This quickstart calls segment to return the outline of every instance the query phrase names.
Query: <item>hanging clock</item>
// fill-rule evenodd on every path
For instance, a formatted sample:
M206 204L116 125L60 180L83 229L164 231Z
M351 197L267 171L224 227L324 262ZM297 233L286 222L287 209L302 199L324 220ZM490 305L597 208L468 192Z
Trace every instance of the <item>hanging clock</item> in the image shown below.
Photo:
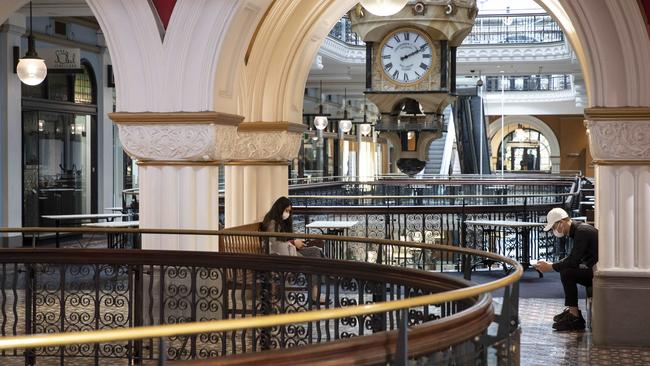
M387 78L393 82L402 85L414 84L424 79L431 71L433 63L434 53L433 45L431 40L427 34L417 28L400 28L390 33L382 40L379 50L379 57L381 69Z

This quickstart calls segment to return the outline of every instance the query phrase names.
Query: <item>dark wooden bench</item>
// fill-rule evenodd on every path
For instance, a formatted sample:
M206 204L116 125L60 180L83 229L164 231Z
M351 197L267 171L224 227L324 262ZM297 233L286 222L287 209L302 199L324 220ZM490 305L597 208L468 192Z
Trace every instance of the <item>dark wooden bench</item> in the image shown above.
M219 238L219 252L232 253L257 254L263 254L268 253L265 242L262 238L254 236L230 235L221 235ZM257 232L261 231L261 222L249 224L228 228L221 231L223 232L234 231L246 231Z

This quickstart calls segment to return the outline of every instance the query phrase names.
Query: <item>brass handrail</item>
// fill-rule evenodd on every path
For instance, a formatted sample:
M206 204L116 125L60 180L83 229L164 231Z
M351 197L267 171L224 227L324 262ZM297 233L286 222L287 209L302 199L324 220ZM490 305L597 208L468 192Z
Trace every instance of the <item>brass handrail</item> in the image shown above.
M26 336L6 337L0 339L0 350L19 348L27 348L61 346L73 344L100 343L203 333L221 332L254 328L265 328L295 323L310 322L336 318L340 318L391 311L406 308L459 300L480 295L509 285L519 280L523 272L523 267L515 260L491 253L473 249L453 247L432 244L408 243L391 240L345 237L329 235L312 235L232 231L156 229L100 230L81 228L0 228L0 232L50 232L54 231L77 232L117 232L214 235L228 235L306 237L341 240L350 239L355 242L369 242L373 243L415 247L434 250L442 250L490 258L513 266L516 270L504 278L484 284L428 295L393 301L331 309L246 318L141 327L58 334L38 334Z
M411 196L397 195L375 196L353 195L324 195L320 196L316 195L289 195L288 198L303 198L326 199L419 199L442 198L451 198L455 199L464 198L520 198L543 197L561 197L574 195L576 193L542 193L538 194L500 195L423 195Z

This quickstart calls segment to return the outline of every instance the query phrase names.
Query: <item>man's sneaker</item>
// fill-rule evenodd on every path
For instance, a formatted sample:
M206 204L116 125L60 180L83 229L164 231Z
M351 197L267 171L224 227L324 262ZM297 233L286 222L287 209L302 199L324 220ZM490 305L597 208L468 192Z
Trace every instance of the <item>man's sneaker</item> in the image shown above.
M553 319L554 322L558 322L562 320L566 315L570 313L569 310L568 306L567 308L564 309L564 311L554 316Z
M563 318L559 321L553 324L553 328L558 331L580 331L585 329L585 321L580 311L577 317L569 313Z

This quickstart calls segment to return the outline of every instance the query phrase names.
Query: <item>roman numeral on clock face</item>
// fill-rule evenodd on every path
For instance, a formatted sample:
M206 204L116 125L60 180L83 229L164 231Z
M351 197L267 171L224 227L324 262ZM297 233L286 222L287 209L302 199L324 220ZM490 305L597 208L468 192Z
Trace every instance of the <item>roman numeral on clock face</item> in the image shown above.
M392 69L393 65L392 63L389 63L384 66L384 67L386 71L390 71Z
M392 75L392 77L394 80L398 80L399 78L399 71L396 70Z
M404 34L404 38L407 42L410 38L410 33L406 32Z
M404 82L408 82L409 80L408 73L405 73L403 76L403 80Z
M396 34L392 37L396 40L395 41L399 43L400 42L400 38L399 38L398 34Z
M382 59L391 59L391 55L384 55L383 54Z
M422 63L419 65L421 69L426 70L428 69L428 65L424 64L426 63Z

